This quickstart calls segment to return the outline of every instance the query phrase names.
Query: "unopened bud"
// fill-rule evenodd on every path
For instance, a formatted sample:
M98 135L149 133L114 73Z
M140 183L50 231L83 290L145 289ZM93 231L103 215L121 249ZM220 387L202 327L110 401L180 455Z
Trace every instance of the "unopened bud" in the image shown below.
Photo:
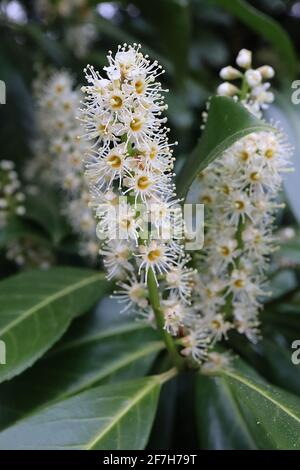
M274 77L275 73L273 67L267 65L263 65L265 66L262 66L257 69L260 73L263 79L270 79Z
M223 96L233 96L239 92L239 89L235 86L228 82L223 82L217 89L217 94Z
M227 67L222 68L220 72L220 77L225 80L234 80L241 77L242 75L240 71L231 66L227 66Z
M252 53L251 51L246 49L242 49L238 54L236 61L237 65L242 68L247 69L251 67L252 59Z

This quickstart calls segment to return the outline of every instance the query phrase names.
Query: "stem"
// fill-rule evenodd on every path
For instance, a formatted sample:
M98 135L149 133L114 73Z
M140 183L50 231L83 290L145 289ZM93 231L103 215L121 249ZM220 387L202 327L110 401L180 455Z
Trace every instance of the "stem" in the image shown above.
M239 97L241 101L245 99L246 99L248 91L249 91L249 87L246 80L245 76L243 76L242 83L242 84Z
M171 359L173 363L178 370L182 370L184 364L184 360L180 355L174 342L172 337L164 328L164 318L162 310L160 305L159 294L154 274L152 269L149 269L148 276L148 283L149 296L150 302L154 312L157 326L160 333L165 344Z

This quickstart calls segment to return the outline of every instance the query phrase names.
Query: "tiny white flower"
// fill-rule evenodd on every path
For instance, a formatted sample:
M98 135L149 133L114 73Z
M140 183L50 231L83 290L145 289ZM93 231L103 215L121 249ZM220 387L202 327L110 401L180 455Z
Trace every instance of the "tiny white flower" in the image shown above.
M120 281L116 284L122 289L118 290L115 290L113 297L117 299L121 304L125 304L121 312L122 313L126 312L131 308L135 309L138 308L143 310L148 307L148 298L147 300L148 293L146 285L142 283L138 282L135 276L131 276L127 282L123 281Z
M175 258L174 254L167 245L153 240L149 245L144 244L139 247L140 254L136 256L141 257L141 263L139 268L139 272L144 271L145 273L145 281L147 282L149 268L150 270L151 268L155 276L158 274L162 275L166 273L174 266L175 262Z

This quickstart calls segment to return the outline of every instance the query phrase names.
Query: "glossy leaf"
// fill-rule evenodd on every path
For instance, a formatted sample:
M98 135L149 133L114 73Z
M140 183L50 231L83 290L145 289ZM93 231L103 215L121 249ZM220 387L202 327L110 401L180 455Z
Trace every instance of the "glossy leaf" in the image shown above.
M39 407L48 406L50 402L58 401L92 387L105 383L143 376L149 369L155 357L164 347L156 332L148 326L131 321L124 322L120 325L103 328L102 323L94 321L98 311L91 315L85 316L76 320L65 337L47 355L28 371L11 381L0 386L0 430Z
M300 450L300 398L282 389L272 386L259 376L254 370L247 366L240 360L235 360L233 366L222 370L221 377L224 380L234 396L247 426L257 445L261 449L289 449Z
M297 278L295 274L292 270L286 269L287 270L282 270L272 277L269 283L269 290L272 294L272 297L266 299L267 303L269 301L274 302L276 298L280 298L283 296L288 295L289 292L294 292L295 288L297 288Z
M216 96L211 99L207 123L201 139L185 163L183 169L179 172L177 180L177 189L180 197L185 197L193 181L201 171L207 167L213 160L221 156L223 152L240 139L254 132L270 130L270 126L258 119L241 105L230 98L226 97Z
M257 449L256 445L244 419L239 405L234 395L225 378L221 377L211 377L199 375L196 384L196 399L195 404L198 429L198 435L200 448L218 450L233 450Z
M154 418L161 386L166 376L164 375L144 378L131 381L101 386L84 392L47 408L40 412L29 417L0 433L0 449L51 449L118 450L132 450L143 449L147 442Z
M0 382L11 378L29 367L59 339L66 330L75 316L86 312L102 295L107 284L102 273L89 270L74 268L64 268L54 268L44 271L37 270L21 274L8 278L0 283L0 337L6 346L6 364L0 366Z
M243 0L236 0L232 1L226 0L211 0L221 6L230 13L235 16L250 28L271 43L285 67L284 69L292 79L295 75L297 70L297 56L292 41L287 33L277 21L257 9Z
M293 364L292 359L292 355L294 351L291 347L290 343L287 348L278 342L266 338L259 343L262 357L266 365L266 378L273 383L299 396L300 396L300 364Z

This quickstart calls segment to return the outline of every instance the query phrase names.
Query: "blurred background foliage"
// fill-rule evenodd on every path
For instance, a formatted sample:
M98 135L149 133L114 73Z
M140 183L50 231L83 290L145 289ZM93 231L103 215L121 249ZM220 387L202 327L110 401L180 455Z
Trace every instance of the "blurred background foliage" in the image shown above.
M281 120L295 147L300 146L300 133L298 123L298 109L290 105L291 83L297 76L299 61L295 45L300 43L300 2L284 0L196 0L124 0L113 2L104 2L93 0L26 0L0 1L0 77L7 85L7 104L0 107L0 136L1 158L14 160L20 172L32 154L32 142L36 133L32 86L38 67L45 69L52 67L70 70L79 85L83 82L83 67L89 62L99 69L106 63L106 54L109 49L115 50L119 43L141 43L144 51L161 63L166 71L163 79L170 92L167 97L171 139L180 141L177 150L177 164L179 168L183 158L193 149L200 134L201 115L208 97L214 93L219 80L218 73L221 67L233 62L238 51L244 47L254 50L257 65L268 63L276 69L277 74L273 84L279 94L278 102L270 111L270 116ZM27 229L54 252L56 262L83 263L77 255L76 240L57 209L59 194L45 194L46 203L29 198L26 218L16 224L0 235L0 249L11 237L25 236ZM287 193L294 216L288 209L282 216L282 221L291 224L300 219L300 199L296 175L287 179ZM1 275L12 272L16 269L14 265L1 257Z

